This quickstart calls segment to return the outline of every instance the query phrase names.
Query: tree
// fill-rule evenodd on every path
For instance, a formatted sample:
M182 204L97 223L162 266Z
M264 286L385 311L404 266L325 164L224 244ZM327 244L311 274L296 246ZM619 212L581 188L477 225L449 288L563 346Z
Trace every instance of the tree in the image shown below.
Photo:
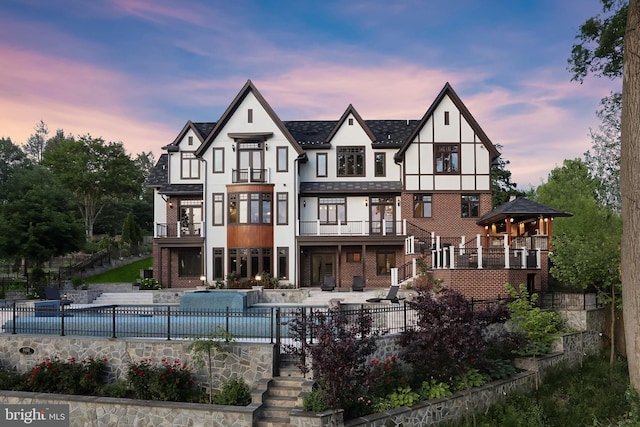
M573 46L569 60L569 71L573 73L572 80L582 82L589 73L614 79L622 76L625 28L627 21L627 14L628 6L626 0L602 0L603 10L601 14L588 19L579 29L579 34L575 37L581 41Z
M615 212L620 212L620 127L622 100L622 93L612 93L607 97L603 98L601 102L601 109L596 113L601 123L596 131L591 131L592 151L585 152L585 162L589 165L592 175L600 181L600 186L598 190L598 197L602 204L606 205Z
M59 256L80 249L83 241L83 229L72 214L73 208L70 195L66 189L60 185L50 172L39 166L17 169L7 184L6 200L0 206L0 255L8 259L27 259L37 266L54 256Z
M122 242L130 244L132 249L132 253L137 253L137 245L141 242L143 237L141 228L135 221L133 213L129 212L124 221L122 228L121 238Z
M512 174L506 167L511 163L500 156L492 167L491 175L492 179L492 198L493 208L497 207L509 201L512 196L519 197L524 196L526 193L517 189L517 184L511 181ZM496 145L498 150L502 149L501 145Z
M47 138L48 133L48 129L45 123L42 120L34 127L35 133L28 138L27 142L24 146L24 150L27 156L36 163L41 163L45 149Z
M6 183L8 182L15 170L26 166L30 163L24 153L19 146L13 144L10 138L0 138L0 198L4 197Z
M599 191L602 187L600 181L592 176L587 165L579 160L565 160L562 168L556 168L551 172L547 183L536 188L537 201L573 213L572 218L557 218L554 222L554 233L553 250L550 254L551 265L550 274L565 286L575 289L594 289L599 293L603 301L610 301L611 314L615 313L616 291L619 295L620 281L618 271L620 263L620 244L622 232L622 219L619 213L602 203L599 198ZM612 323L611 340L611 364L614 356L614 332Z
M304 363L304 355L311 355L313 375L324 395L326 403L333 409L343 408L348 420L357 406L357 398L363 390L371 366L366 362L369 356L375 352L378 333L373 331L373 319L370 311L362 309L356 314L348 315L338 307L326 311L314 310L308 315L302 310L289 323L289 328L296 344L288 345L289 351L302 357L303 363L300 367L303 373L308 373L308 368ZM308 343L309 338L312 342Z
M93 237L93 228L96 221L105 205L111 201L124 198L139 198L143 177L140 170L126 152L121 143L106 143L100 138L94 139L88 135L82 137L78 140L64 140L57 146L46 152L43 162L65 186L74 193L76 202L85 225L87 241L91 241Z
M621 138L621 167L620 174L622 201L623 235L621 248L622 256L623 319L624 323L630 381L635 390L640 392L640 324L638 320L640 313L640 266L637 261L640 257L640 181L637 174L640 167L640 107L640 0L630 0L628 10L628 18L624 45L623 95Z

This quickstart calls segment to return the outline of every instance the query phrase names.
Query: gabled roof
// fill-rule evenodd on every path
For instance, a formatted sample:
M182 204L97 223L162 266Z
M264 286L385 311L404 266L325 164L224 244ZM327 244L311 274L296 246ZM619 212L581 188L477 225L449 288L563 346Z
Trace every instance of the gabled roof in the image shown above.
M161 155L159 159L147 178L146 185L149 187L157 188L159 194L172 195L202 195L203 189L203 184L169 184L168 173L168 154L165 153Z
M341 117L327 138L327 142L330 144L332 139L345 122L349 115L353 115L357 122L361 127L372 143L375 142L375 137L369 128L355 109L351 103Z
M449 97L478 136L489 152L492 161L500 155L496 148L474 118L448 82L447 82L420 121L406 140L400 150L394 156L395 163L400 163L402 160L406 151L419 132L425 125L445 96Z
M208 148L213 141L228 122L248 94L252 93L285 137L291 144L300 157L306 157L304 150L296 141L271 107L253 84L251 80L248 80L238 94L218 121L215 126L200 146L196 151L196 156L201 156Z
M524 197L519 197L498 207L481 217L476 224L483 226L488 225L502 221L508 217L517 220L542 217L548 218L559 217L570 217L574 214L552 208L533 201Z
M215 126L215 122L195 123L189 120L185 125L173 142L162 148L168 151L177 151L178 144L182 141L189 130L193 130L199 140L199 144L200 146L207 136Z

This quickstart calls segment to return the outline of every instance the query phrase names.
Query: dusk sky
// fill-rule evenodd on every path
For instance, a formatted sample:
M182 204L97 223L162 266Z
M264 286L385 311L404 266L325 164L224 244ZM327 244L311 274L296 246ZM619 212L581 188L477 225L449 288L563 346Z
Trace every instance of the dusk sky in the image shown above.
M282 120L337 120L351 103L364 119L420 119L446 82L450 83L494 144L502 145L502 158L509 161L513 179L522 190L545 182L550 171L565 160L580 157L592 146L588 131L599 126L595 114L601 98L620 88L622 82L589 77L583 84L572 82L566 65L579 25L601 11L601 0L356 0L324 1L244 0L226 1L202 0L2 0L0 8L0 137L10 137L14 143L24 144L40 119L46 123L52 137L58 128L76 136L89 134L110 141L121 141L131 155L151 150L158 159L162 146L172 142L187 121L216 122L247 79L251 79Z

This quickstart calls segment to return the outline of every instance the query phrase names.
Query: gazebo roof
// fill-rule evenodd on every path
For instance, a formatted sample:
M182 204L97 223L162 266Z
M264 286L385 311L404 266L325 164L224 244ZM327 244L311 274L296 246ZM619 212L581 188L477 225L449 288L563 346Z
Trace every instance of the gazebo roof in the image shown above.
M478 225L484 226L496 223L502 221L507 218L511 218L519 221L528 219L532 219L540 217L548 218L559 217L568 217L573 216L573 214L546 206L523 197L519 197L500 206L482 216L477 222Z

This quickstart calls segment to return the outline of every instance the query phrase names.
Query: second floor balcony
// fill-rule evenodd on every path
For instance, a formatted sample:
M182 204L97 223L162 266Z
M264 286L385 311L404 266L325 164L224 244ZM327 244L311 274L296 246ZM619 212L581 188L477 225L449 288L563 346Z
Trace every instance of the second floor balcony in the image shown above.
M232 169L232 183L266 183L270 182L270 169L262 169L247 168L243 169Z
M325 223L318 220L310 221L298 221L298 235L301 236L406 236L406 220L398 220L392 221L388 220L374 221L363 220L355 221L338 221L335 223Z
M175 223L155 223L154 234L154 238L177 238L200 237L204 237L205 223L203 222L177 222Z

